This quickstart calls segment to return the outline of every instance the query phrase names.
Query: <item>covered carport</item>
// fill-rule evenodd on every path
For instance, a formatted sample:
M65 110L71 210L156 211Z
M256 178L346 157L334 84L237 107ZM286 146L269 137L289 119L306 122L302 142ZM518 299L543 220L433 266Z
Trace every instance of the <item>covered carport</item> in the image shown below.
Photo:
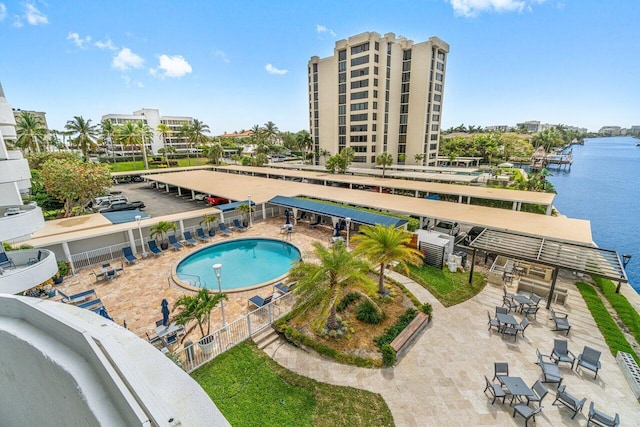
M474 268L475 258L477 250L535 263L546 265L553 268L550 290L546 306L549 310L555 288L559 270L563 268L577 272L609 279L619 283L616 292L619 292L620 284L628 282L623 263L617 252L613 250L603 249L589 245L565 242L548 238L528 236L510 232L485 229L469 246L473 251L469 282L471 284Z

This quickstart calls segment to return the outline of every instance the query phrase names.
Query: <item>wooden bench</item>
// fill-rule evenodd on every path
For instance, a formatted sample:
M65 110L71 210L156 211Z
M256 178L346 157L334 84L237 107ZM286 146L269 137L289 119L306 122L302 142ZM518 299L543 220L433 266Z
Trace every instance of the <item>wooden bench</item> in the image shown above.
M417 315L407 326L389 345L396 351L396 361L400 354L407 346L411 341L423 328L426 325L429 318L425 313L419 312Z

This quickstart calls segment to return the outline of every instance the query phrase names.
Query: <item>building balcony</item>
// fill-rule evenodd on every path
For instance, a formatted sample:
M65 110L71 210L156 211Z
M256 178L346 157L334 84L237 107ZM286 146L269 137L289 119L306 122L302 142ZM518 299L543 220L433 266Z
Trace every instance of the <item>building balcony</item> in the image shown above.
M0 160L2 166L0 168L0 183L8 183L22 181L30 181L31 177L28 161L22 158L12 158L9 160Z
M3 265L0 277L0 293L13 294L17 294L32 288L49 279L57 273L58 269L57 261L53 252L45 249L29 249L25 250L10 251L5 253L15 266L8 267ZM40 252L40 259L38 262L38 253Z
M44 218L41 208L34 204L29 204L25 205L10 205L0 206L0 241L6 241L28 236L44 227Z

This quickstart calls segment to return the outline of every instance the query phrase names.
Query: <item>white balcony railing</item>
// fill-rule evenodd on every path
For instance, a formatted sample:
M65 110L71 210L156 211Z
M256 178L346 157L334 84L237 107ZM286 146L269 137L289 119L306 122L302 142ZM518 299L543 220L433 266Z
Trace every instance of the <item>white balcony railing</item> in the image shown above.
M21 181L25 180L29 181L31 177L28 161L25 159L19 159L17 160L12 160L2 161L2 165L0 168L0 183L8 183Z
M30 249L5 252L9 259L13 262L14 266L10 267L7 265L2 266L2 274L0 274L0 293L17 294L34 287L50 278L57 273L58 269L56 258L53 252L45 249ZM40 259L38 262L38 255L40 252Z
M7 241L32 234L44 227L44 218L41 208L34 204L18 205L0 206L0 241Z

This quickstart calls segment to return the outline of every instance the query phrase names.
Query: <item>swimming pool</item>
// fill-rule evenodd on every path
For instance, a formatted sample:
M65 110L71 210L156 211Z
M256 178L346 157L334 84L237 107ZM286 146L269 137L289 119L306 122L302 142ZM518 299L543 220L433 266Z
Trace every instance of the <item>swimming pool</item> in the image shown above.
M249 238L223 242L206 247L187 256L176 266L176 275L182 282L195 287L203 286L209 289L218 290L218 284L212 266L216 264L222 264L221 277L221 286L223 291L243 290L272 282L288 274L293 262L301 261L300 251L293 245L279 240L262 238Z

